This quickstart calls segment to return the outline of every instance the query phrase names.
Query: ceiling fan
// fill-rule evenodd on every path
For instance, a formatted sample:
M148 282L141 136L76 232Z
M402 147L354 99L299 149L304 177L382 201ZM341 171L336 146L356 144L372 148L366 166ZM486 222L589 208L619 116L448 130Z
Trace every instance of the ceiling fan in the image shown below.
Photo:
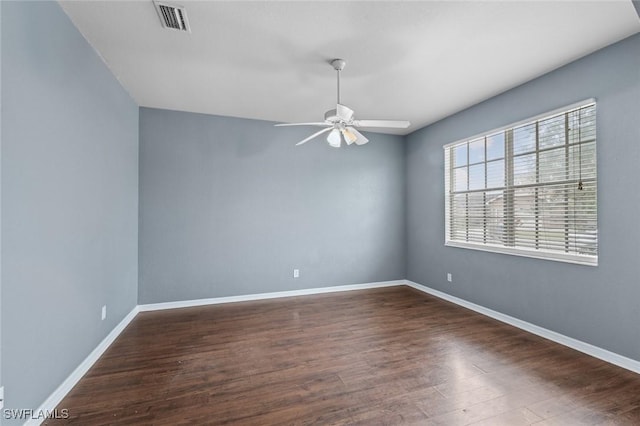
M342 59L333 59L330 63L337 72L337 104L336 108L326 112L324 116L324 122L313 122L276 124L275 126L319 126L324 128L297 143L296 145L301 145L322 134L329 133L326 139L330 146L338 148L344 143L348 145L354 143L357 145L363 145L370 141L356 129L357 127L378 128L406 128L410 126L410 121L384 120L358 120L354 119L354 111L346 106L340 103L340 73L346 65L346 61Z

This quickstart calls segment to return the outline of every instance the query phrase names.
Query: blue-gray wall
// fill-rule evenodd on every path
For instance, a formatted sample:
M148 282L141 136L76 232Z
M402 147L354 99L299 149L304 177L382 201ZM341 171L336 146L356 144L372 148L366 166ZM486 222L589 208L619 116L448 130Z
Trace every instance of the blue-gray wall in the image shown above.
M61 9L57 2L3 2L2 7L2 283L2 379L5 386L6 408L37 408L137 303L138 108ZM101 322L101 305L108 306L108 318Z
M140 177L139 304L259 293L400 279L404 279L404 146L402 137L370 133L371 143L360 147L331 148L321 137L297 148L294 143L311 133L310 128L276 128L268 122L153 109L140 108ZM293 268L300 268L300 278L292 278Z
M409 230L407 241L407 278L464 299L640 361L640 192L637 188L640 156L640 35L636 35L523 85L409 135L406 148L407 226ZM443 145L470 136L591 97L597 98L599 252L599 267L591 267L448 247L444 246L444 212ZM446 272L453 273L453 284L446 283Z

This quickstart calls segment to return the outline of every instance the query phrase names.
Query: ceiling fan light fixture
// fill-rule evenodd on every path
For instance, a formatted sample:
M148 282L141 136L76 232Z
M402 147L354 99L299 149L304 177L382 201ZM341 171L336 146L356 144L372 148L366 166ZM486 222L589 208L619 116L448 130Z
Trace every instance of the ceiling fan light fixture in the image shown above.
M350 127L351 128L347 128L356 136L355 144L359 146L368 143L369 141L364 135L354 128Z
M328 142L330 146L337 148L341 147L342 137L340 130L336 128L334 128L329 134L327 137L327 142Z
M347 145L351 145L352 143L356 142L357 138L358 137L347 128L343 128L342 130L341 128L341 132L347 144Z

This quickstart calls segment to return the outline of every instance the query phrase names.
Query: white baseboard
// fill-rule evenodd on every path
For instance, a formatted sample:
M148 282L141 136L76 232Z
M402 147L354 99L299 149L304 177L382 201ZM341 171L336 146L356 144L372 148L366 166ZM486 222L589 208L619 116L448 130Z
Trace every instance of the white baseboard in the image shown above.
M634 372L640 374L640 362L590 344L521 320L445 293L411 281L405 280L406 285L423 292L453 303L466 308L534 334L584 353L618 366Z
M41 405L35 412L38 413L49 412L53 412L56 407L68 393L78 382L94 364L134 318L140 312L137 305L123 319L100 343L46 400ZM24 423L25 426L36 426L41 424L46 418L31 419Z
M338 292L367 289L406 285L405 280L397 280L393 281L387 281L348 285L325 287L296 290L235 296L212 298L190 300L138 305L139 312L190 307L208 305L250 301L299 296Z

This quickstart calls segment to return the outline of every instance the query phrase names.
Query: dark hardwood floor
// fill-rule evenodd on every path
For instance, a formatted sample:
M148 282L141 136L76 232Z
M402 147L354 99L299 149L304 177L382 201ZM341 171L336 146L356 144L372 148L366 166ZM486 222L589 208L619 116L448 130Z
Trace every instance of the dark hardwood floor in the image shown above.
M317 424L523 425L640 424L640 376L473 312L403 286L380 289L140 313L57 408L68 408L71 418L44 423L91 425L116 424L146 424L163 425L196 424L298 425Z

